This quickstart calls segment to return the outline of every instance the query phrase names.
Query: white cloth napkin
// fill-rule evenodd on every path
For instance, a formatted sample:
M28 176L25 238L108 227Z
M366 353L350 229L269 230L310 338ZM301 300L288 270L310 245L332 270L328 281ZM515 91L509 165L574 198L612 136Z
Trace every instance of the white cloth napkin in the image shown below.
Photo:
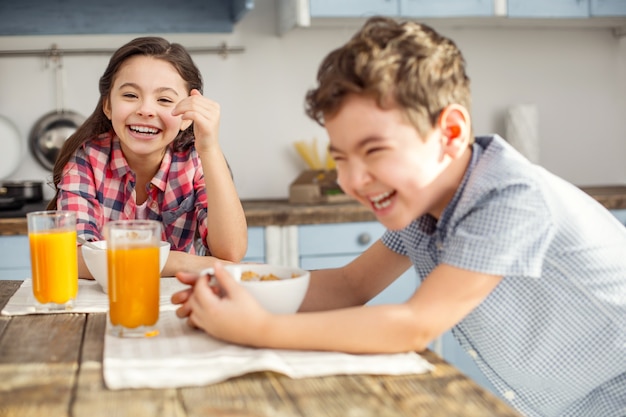
M273 371L295 378L345 374L370 374L393 375L425 373L435 368L417 353L379 354L360 355L332 352L303 351L268 349L258 349L229 344L212 338L202 331L190 328L184 320L177 318L174 311L161 311L158 325L159 335L152 338L121 338L111 335L108 328L105 337L103 372L105 383L109 389L140 388L172 388L203 385L219 382L235 376L258 371Z
M27 278L2 310L1 315L8 315L47 314L70 313L83 313L108 312L108 297L96 281L80 279L78 293L72 310L50 311L35 311L35 301L32 290L32 280ZM160 283L160 308L163 310L175 310L176 306L171 303L170 299L172 294L177 291L188 287L181 283L175 278L161 278Z

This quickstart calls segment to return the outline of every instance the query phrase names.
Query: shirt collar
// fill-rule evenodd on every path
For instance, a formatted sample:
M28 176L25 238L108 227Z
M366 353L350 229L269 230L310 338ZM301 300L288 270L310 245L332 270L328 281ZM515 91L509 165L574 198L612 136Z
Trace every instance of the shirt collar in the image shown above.
M112 147L110 167L114 178L123 178L124 176L129 174L135 177L135 175L128 164L126 159L122 151L119 138L111 132L106 134L111 136L111 141ZM151 181L150 183L162 191L165 191L167 180L167 174L170 170L172 163L172 147L170 144L167 148L158 171Z
M463 178L452 199L444 209L440 218L437 224L437 229L445 226L454 212L467 184L468 180L478 161L482 153L491 141L491 137L477 137L472 145L472 153L470 162L464 174Z

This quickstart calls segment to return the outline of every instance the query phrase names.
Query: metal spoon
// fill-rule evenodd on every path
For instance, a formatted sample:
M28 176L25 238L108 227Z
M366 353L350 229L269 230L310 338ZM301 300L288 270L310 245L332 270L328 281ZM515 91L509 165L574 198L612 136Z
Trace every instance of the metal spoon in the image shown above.
M77 237L77 241L84 245L88 246L90 248L96 250L103 250L103 248L97 246L81 237Z

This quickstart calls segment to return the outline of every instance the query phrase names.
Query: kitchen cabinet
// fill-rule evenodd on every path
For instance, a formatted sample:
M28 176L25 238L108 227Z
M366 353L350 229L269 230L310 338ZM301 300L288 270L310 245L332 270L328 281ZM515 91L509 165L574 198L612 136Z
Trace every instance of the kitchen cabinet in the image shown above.
M613 209L615 210L610 210L610 211L620 222L626 226L626 209Z
M486 17L494 15L494 0L442 0L438 1L424 0L400 0L400 15L404 17L475 17L479 16Z
M507 13L509 17L518 18L588 18L590 13L589 4L589 0L508 0L507 7Z
M447 17L470 16L492 16L494 12L494 0L442 0L435 2L428 0L345 0L339 2L332 0L310 0L310 17L314 18L331 17L363 17L377 15L411 17Z
M248 248L245 256L243 262L265 263L265 228L261 227L248 227Z
M622 0L591 0L590 9L590 15L594 17L617 16L626 16L626 1Z
M336 267L346 265L382 236L385 230L383 226L376 222L358 222L354 223L316 225L303 225L298 227L298 251L300 259L300 266L306 270ZM401 303L407 300L414 292L417 287L417 277L414 269L411 268L367 304Z
M30 261L30 252L28 239L28 235L17 235L13 236L0 236L0 280L12 280L29 278L31 276Z
M332 0L309 0L310 17L359 17L377 15L397 16L399 13L399 5L398 0L344 0L340 1Z
M424 0L344 0L340 1L326 0L277 0L278 14L278 34L282 35L295 28L320 27L337 27L358 29L366 17L377 14L391 17L417 19L428 24L440 26L489 28L524 27L538 27L553 28L558 27L603 28L612 29L615 35L619 37L626 35L626 23L623 18L626 14L626 0L442 0L438 1Z
M254 6L254 0L186 0L182 3L165 0L110 0L106 2L93 2L81 0L22 0L18 2L0 2L0 36L65 34L69 35L88 34L135 33L139 34L154 33L228 33L233 31L234 25Z

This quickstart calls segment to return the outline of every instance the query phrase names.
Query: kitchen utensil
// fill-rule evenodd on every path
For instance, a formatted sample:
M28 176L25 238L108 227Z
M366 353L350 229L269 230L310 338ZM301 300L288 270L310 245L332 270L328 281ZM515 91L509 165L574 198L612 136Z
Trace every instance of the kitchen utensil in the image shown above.
M29 145L31 152L38 162L46 169L52 171L58 154L66 139L73 134L80 125L85 121L85 117L75 112L65 109L64 104L64 97L63 78L61 58L57 56L55 66L57 103L56 110L45 114L36 121L29 135Z
M0 197L0 210L17 210L21 209L24 205L25 204L24 200L19 198L13 197Z
M0 143L2 143L2 149L0 153L0 180L8 177L16 170L20 163L22 155L21 140L17 127L8 119L0 115Z
M13 198L21 200L25 203L35 203L43 200L43 182L39 181L0 181L0 197L9 198Z
M105 250L106 248L105 246L103 247L98 246L95 244L91 242L86 240L83 238L79 236L77 236L77 241L83 245L87 246L92 249L95 250Z

